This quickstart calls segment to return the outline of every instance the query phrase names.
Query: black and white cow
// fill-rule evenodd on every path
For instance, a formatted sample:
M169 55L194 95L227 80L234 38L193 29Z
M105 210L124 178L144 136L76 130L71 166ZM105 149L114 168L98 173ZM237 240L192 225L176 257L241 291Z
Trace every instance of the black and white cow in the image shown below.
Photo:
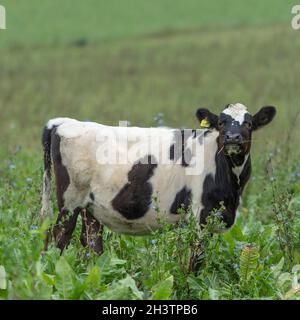
M90 122L82 122L67 118L50 119L44 130L43 139L45 171L44 176L42 217L51 216L52 212L51 197L51 162L54 166L59 216L53 231L57 246L62 250L69 244L79 213L83 218L81 242L86 247L91 234L97 234L95 246L96 252L101 253L103 249L102 238L103 224L117 232L138 235L146 234L160 227L157 217L166 219L169 223L176 223L180 217L179 211L185 210L187 215L194 214L200 225L205 224L206 219L213 210L218 208L223 204L222 217L228 229L234 224L242 192L251 175L251 162L250 153L252 132L271 122L277 112L273 106L264 107L252 117L243 104L228 104L219 117L206 109L198 109L196 115L199 121L205 120L210 127L204 130L185 130L161 128L113 127Z

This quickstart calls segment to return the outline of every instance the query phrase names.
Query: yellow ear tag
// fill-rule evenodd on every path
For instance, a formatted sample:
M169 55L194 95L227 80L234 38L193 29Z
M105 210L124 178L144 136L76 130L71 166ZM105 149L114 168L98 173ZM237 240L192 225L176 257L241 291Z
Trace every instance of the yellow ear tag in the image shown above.
M206 117L205 119L203 119L200 123L200 127L203 128L210 128L211 124L210 126L210 123Z

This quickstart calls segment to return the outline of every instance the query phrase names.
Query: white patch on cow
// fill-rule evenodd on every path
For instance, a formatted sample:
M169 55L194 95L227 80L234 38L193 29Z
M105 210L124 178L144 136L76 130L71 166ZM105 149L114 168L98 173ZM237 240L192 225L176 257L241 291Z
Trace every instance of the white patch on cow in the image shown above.
M246 106L240 103L235 103L237 104L231 104L221 113L223 113L232 117L234 120L235 121L239 122L240 125L242 125L245 120L245 115L249 113Z
M244 167L248 160L249 156L249 155L248 153L245 157L245 159L242 165L241 166L237 166L232 169L233 173L235 174L238 179L238 184L239 182L239 178L244 168Z

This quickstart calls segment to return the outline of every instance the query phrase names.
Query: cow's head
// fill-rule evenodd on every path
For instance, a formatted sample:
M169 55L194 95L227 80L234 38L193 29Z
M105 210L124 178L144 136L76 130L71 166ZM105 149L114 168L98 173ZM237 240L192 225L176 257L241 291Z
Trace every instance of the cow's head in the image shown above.
M272 106L263 107L260 111L253 116L248 112L246 106L239 103L226 105L226 107L219 116L212 113L207 109L201 108L197 110L196 115L200 122L206 120L210 127L219 131L218 146L219 151L230 157L241 155L246 155L250 152L251 144L252 132L270 123L276 114L276 109Z

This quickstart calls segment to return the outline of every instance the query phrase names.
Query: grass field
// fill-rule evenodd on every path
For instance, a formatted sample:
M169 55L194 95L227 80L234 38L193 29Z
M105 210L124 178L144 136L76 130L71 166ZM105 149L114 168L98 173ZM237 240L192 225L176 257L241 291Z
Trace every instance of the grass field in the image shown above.
M0 0L7 10L7 30L0 32L0 267L0 298L8 299L112 299L290 299L299 298L300 256L300 218L299 214L300 194L299 129L297 118L300 98L300 31L293 30L290 26L292 1L255 1L247 3L240 1L156 1L68 1L48 0L8 1ZM228 102L244 102L253 113L265 104L275 105L278 110L277 118L270 126L255 135L253 150L254 173L242 203L242 213L235 227L228 233L210 238L204 232L203 239L205 249L200 274L188 272L186 251L193 236L193 226L179 230L165 225L165 231L148 237L121 236L106 230L105 239L106 253L100 257L93 256L91 248L83 249L79 246L79 225L74 240L61 257L55 247L42 255L43 236L48 224L39 225L38 220L42 174L42 150L40 144L41 131L45 122L51 117L64 116L91 120L107 124L117 124L119 120L128 120L136 126L156 126L155 115L162 113L165 124L172 127L199 127L194 114L198 107L207 107L217 112Z

